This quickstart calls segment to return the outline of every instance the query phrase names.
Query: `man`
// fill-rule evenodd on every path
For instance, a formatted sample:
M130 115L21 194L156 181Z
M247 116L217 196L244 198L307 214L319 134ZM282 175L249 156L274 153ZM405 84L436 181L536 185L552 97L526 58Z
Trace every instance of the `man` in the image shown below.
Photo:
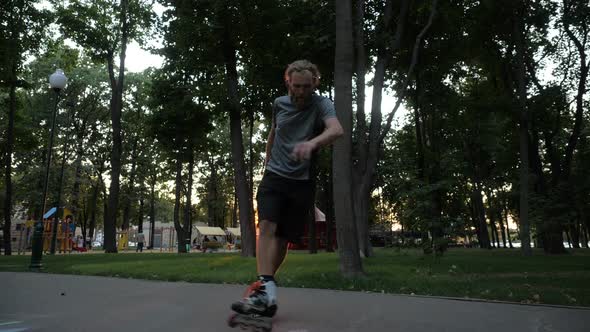
M244 314L256 314L272 317L277 309L275 275L286 255L288 242L296 242L303 234L304 226L313 208L314 194L313 181L310 172L312 154L321 147L330 144L344 132L337 118L332 101L313 92L319 84L319 72L316 66L307 60L299 60L290 64L285 71L285 81L289 94L275 99L273 106L273 118L266 149L265 173L259 186L257 196L259 220L259 234L257 246L257 261L258 281L251 285L243 299L232 304L232 310Z
M145 236L142 231L137 234L137 243L136 252L143 252L143 248L145 240Z

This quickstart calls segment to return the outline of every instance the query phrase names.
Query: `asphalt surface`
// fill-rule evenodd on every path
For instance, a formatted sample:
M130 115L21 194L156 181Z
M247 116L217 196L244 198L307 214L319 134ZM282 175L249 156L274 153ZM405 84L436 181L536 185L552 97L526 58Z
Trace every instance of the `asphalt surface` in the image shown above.
M77 332L134 331L142 332L155 331L241 331L227 327L226 321L230 313L229 304L243 294L244 286L235 285L195 284L180 282L161 282L125 279L32 273L0 272L0 332L41 331ZM279 310L274 319L274 331L304 332L321 331L402 331L406 332L423 331L479 331L486 332L515 331L522 332L529 331L566 332L590 331L590 310L558 307L495 303L397 295L309 289L278 288Z

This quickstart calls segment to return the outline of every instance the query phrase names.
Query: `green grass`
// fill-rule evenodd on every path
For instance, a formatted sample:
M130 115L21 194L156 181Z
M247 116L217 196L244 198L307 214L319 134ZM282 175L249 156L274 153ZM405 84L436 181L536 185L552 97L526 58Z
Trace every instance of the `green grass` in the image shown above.
M442 258L434 259L416 250L377 249L375 257L363 260L366 277L354 279L343 279L338 270L338 256L333 253L321 253L313 256L303 252L291 252L277 276L280 286L291 287L320 288L387 293L446 296L518 302L584 306L590 307L590 250L581 249L562 256L549 256L537 251L533 257L523 257L518 250L501 250L485 251L477 249L450 249ZM152 253L138 254L78 254L43 257L44 271L50 273L91 275L158 280L216 283L248 284L255 275L255 258L241 258L238 254L208 254L194 253L185 255ZM31 256L1 256L0 261L0 271L27 271Z

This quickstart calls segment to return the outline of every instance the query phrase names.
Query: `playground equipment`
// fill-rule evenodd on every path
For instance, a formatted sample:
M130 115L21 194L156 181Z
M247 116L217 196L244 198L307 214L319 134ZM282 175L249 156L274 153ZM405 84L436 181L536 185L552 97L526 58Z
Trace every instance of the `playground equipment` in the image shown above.
M129 241L129 231L127 230L123 230L125 231L121 231L117 232L118 245L117 247L118 251L120 251L128 249Z
M65 221L60 221L57 226L56 247L59 253L71 252L73 248L73 241L76 227L74 222L70 220ZM43 222L43 252L48 253L51 247L51 243L53 227L53 218L49 219L45 219Z

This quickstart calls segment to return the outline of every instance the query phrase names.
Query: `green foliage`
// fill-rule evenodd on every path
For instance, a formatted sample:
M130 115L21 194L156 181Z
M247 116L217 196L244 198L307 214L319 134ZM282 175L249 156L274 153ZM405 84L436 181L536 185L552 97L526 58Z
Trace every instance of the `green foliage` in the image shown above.
M157 111L153 113L150 119L150 130L165 150L174 153L187 149L189 142L196 146L202 145L205 139L207 132L211 129L208 118L210 117L204 104L197 103L188 86L177 84L174 77L166 78L162 77L156 79L153 83L152 94L155 104L160 106Z
M0 87L6 87L18 80L23 68L27 55L37 54L40 49L41 43L46 37L46 30L51 20L50 14L47 10L39 9L38 5L39 1L23 0L5 0L0 5L0 21L3 27L0 31ZM25 86L26 84L22 80L18 85Z
M52 0L51 2L55 8L58 16L57 22L64 35L68 36L78 43L94 60L104 61L108 55L113 56L121 47L122 37L120 28L123 24L121 12L122 6L126 4L126 21L129 27L128 35L129 41L136 40L141 43L145 39L149 29L155 22L155 16L152 10L153 0L126 0L122 1L96 0L71 0L66 2Z

